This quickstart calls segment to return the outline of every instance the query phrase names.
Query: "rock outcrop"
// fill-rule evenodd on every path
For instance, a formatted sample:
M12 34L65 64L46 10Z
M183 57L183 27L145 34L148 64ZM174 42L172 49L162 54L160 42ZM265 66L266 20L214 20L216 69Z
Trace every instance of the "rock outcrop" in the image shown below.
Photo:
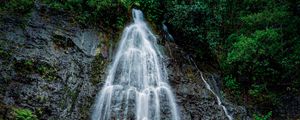
M218 103L216 98L211 91L206 88L204 83L201 78L198 70L194 64L190 60L191 55L186 53L176 45L173 43L169 43L167 42L165 46L167 49L169 58L170 56L168 68L169 72L169 81L176 95L177 103L181 112L181 118L184 120L224 120L228 119L225 114L224 110L222 108ZM223 105L227 108L230 115L235 119L242 120L251 119L247 117L247 113L244 107L240 106L233 105L232 103L226 101L226 99L222 99ZM220 92L218 89L218 76L213 74L205 73L204 77L216 94L217 93L220 97Z
M90 110L97 92L101 83L101 77L105 70L107 61L102 55L108 51L102 51L104 46L101 42L101 32L96 29L82 29L76 23L72 23L67 14L57 15L49 15L49 13L45 13L41 10L35 10L27 17L16 15L1 15L0 36L1 53L0 64L0 119L12 119L12 110L15 108L26 108L31 110L36 114L39 119L55 119L68 120L89 119ZM90 76L93 72L93 65L101 68L96 68L98 75ZM97 77L97 81L93 81L92 77ZM96 57L98 61L94 61ZM100 66L94 64L102 64Z

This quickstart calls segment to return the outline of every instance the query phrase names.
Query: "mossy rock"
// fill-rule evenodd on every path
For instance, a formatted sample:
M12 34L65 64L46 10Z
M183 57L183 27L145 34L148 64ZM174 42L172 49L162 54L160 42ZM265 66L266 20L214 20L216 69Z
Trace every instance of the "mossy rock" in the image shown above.
M30 74L39 74L42 78L46 80L51 81L58 79L56 72L58 72L57 71L54 66L51 65L45 62L40 61L33 59L25 59L21 60L18 60L13 63L14 68L19 76L26 76Z
M92 63L92 67L91 80L92 84L95 85L99 83L104 78L102 77L104 74L104 72L107 65L108 64L106 60L104 60L104 58L100 55L102 54L100 54L96 55L96 56Z

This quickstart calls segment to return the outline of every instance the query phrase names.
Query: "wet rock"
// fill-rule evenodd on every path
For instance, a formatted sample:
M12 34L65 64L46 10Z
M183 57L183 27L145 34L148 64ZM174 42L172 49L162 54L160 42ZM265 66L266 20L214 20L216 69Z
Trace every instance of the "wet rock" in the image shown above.
M187 55L174 44L170 43L165 46L171 48L168 52L171 59L169 65L168 64L169 81L171 85L176 96L177 103L179 108L181 112L181 119L186 120L224 120L228 119L225 114L225 113L220 105L218 105L216 97L206 88L204 83L201 79L200 75L196 68L193 64L188 61L190 61L187 57ZM246 111L244 107L234 105L224 100L222 100L230 113L236 119L240 119L244 120L250 118L247 118ZM211 78L210 75L206 75L207 80L212 87L216 94L219 94L219 90L216 84L217 74L215 78Z
M85 30L81 32L77 32L76 35L77 36L74 40L74 42L84 53L88 55L95 56L96 54L96 49L99 42L97 34L96 35L95 31L89 30Z
M89 118L90 110L99 87L100 82L92 82L91 77L93 62L96 55L96 50L100 43L98 34L99 30L91 28L87 29L83 29L69 22L68 16L62 16L58 15L54 16L47 16L43 15L35 9L28 18L21 18L17 16L1 15L0 20L4 24L0 26L0 43L1 50L6 49L14 52L7 57L0 57L0 107L3 106L9 110L16 108L26 108L30 109L41 119L79 120L80 119L85 120ZM10 112L3 111L1 107L0 114L0 119L12 119ZM106 68L106 64L102 64L101 69ZM106 61L106 59L99 59L97 62ZM103 72L98 75L102 76ZM100 55L103 53L100 50Z
M108 46L101 44L104 43L99 35L99 31L91 28L87 29L83 29L69 22L68 16L64 15L45 16L36 10L31 13L31 17L27 18L20 18L17 16L5 16L1 15L0 20L4 24L0 26L0 47L5 53L12 52L11 54L2 55L0 59L0 119L12 119L10 110L13 108L29 108L41 119L78 120L78 119L85 120L89 118L91 108L97 93L103 84L105 70L109 61L107 60L111 54L107 51L112 51ZM175 94L182 120L206 120L213 119L220 120L227 119L221 107L212 93L206 89L204 84L201 80L194 65L189 63L185 53L172 43L171 46L167 45L170 58L166 62L170 61L168 65L169 81ZM235 118L240 119L245 119L246 110L242 107L236 106L226 101L224 104ZM163 112L162 118L168 119L169 112L167 107L162 106ZM128 117L132 117L136 111L130 111ZM218 84L216 81L212 80L209 84ZM213 87L216 92L218 87Z

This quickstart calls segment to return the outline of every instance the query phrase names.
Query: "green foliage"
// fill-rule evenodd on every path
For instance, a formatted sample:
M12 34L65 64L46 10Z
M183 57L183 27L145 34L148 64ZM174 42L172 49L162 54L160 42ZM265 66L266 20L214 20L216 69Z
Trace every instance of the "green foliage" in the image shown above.
M32 73L34 70L33 60L20 60L22 61L18 61L14 62L14 66L17 72L27 74Z
M59 0L41 0L42 2L43 3L48 4L52 9L57 10L64 10L77 11L81 11L82 9L82 4L85 2L82 0L67 0L63 1Z
M299 55L300 51L299 44L299 36L297 28L299 24L299 16L296 16L295 12L292 8L294 3L291 1L285 1L263 0L259 1L255 0L245 0L238 7L230 3L231 7L229 10L230 15L235 17L229 19L227 28L233 28L236 30L229 34L224 45L222 45L224 50L222 53L222 59L220 59L220 66L226 76L232 75L232 78L235 78L241 89L234 89L234 91L240 90L245 96L250 97L250 102L247 103L251 106L255 106L260 111L266 112L276 108L281 105L280 96L293 91L295 95L299 89L299 84L300 78L298 70L299 70ZM230 79L225 77L224 80L225 87L233 90L232 86L228 85ZM266 116L256 116L257 119L269 119L269 114ZM236 28L234 23L238 23L239 27ZM237 9L240 12L236 12Z
M160 18L156 16L157 20L165 22L169 28L171 34L176 38L175 42L186 50L196 54L198 59L207 62L214 62L219 60L222 56L223 46L225 42L224 40L228 35L224 33L230 30L225 30L225 26L229 22L224 17L227 11L226 6L229 2L227 1L215 1L211 0L205 1L200 0L186 1L184 0L172 1L166 0L168 1L150 3L155 6L148 8L151 9L158 8L157 12L151 12L149 13L161 14ZM144 2L141 6L145 4ZM156 0L152 0L152 2Z
M224 5L225 1L204 1L200 0L190 1L185 1L181 0L179 1L166 2L167 4L167 15L166 13L167 19L168 24L169 22L169 27L172 28L170 31L173 36L177 39L176 43L184 47L185 49L197 54L197 58L202 59L200 60L212 62L212 59L216 59L219 55L218 54L221 47L222 40L223 34L220 28L223 20L222 15L224 11Z
M161 22L162 21L163 11L164 8L161 8L162 4L163 6L163 1L157 0L125 0L120 0L120 2L128 11L132 8L137 8L142 10L145 15L145 16L147 19L147 21L153 22L157 24Z
M94 11L99 11L106 10L111 6L114 4L111 0L88 0L87 3L87 5L91 7L97 9Z
M56 0L42 0L42 2L48 5L54 10L59 11L63 11L68 12L74 15L76 20L77 21L83 25L88 24L97 24L102 26L103 27L111 27L114 29L119 29L124 26L127 19L126 15L127 11L123 4L119 1L103 0L68 0L64 1Z
M35 1L31 0L10 0L6 1L2 1L0 5L0 11L14 11L18 13L23 13L27 12L33 8L33 2Z
M139 3L143 1L140 0L120 0L120 1L125 7L129 9L133 6L135 6L139 7L141 4Z
M254 114L254 119L257 120L269 120L270 119L272 115L272 111L270 111L265 115L260 116L256 114Z
M25 76L29 74L33 74L37 73L41 75L41 77L45 79L50 81L58 79L57 78L56 72L57 70L55 68L46 63L39 61L37 61L30 59L26 60L24 60L16 61L14 63L14 67L18 74L21 75L25 75Z
M271 63L276 61L276 55L281 51L280 35L273 29L265 29L267 30L257 31L249 36L241 35L235 38L235 42L229 50L231 50L227 54L227 56L224 62L225 64L223 67L223 69L235 71L237 70L237 73L234 73L238 79L238 76L251 75L246 78L254 83L264 83L269 81L261 81L263 80L275 78L278 71Z
M282 19L286 17L289 15L288 12L280 9L276 9L274 10L266 10L259 13L256 13L241 17L241 19L244 23L250 27L257 26L257 27L262 26L267 26L276 25L277 23L281 23L286 19Z
M145 14L148 19L147 20L154 22L158 23L157 24L161 22L162 20L163 12L161 8L161 4L160 0L148 0L144 1L140 0L143 1L139 3L141 10L144 11Z
M16 120L37 120L37 116L33 114L31 110L27 109L21 109L23 108L19 109L14 109L14 115L16 116L14 116Z
M68 11L75 15L76 20L83 24L87 24L87 23L100 25L102 27L109 27L113 29L120 29L124 27L129 18L128 18L127 14L132 10L129 9L134 8L138 8L144 11L144 13L149 21L156 23L160 23L161 21L162 13L161 4L162 2L158 0L149 0L145 1L141 0L118 0L114 1L110 0L68 0L64 1L56 0L42 0L43 3L47 4L54 10L63 11L61 10Z
M249 91L249 95L256 97L260 95L262 95L262 93L265 87L265 85L257 85L253 84L250 89Z
M224 69L234 70L238 70L238 75L243 75L247 74L256 75L252 77L250 76L249 80L250 79L256 80L254 79L266 76L264 77L271 77L277 73L277 72L274 67L269 63L276 61L276 56L280 51L281 45L279 40L280 36L274 29L268 29L261 31L257 31L248 37L249 36L243 36L245 35L238 36L236 41L232 46L229 53L227 55L225 62L227 64Z
M6 50L0 47L0 55L1 59L8 60L12 55L11 51Z
M24 65L27 67L31 67L33 65L33 61L31 60L25 60Z
M99 83L104 78L100 78L104 76L103 75L105 68L102 66L106 66L106 64L108 64L103 58L101 54L97 54L95 57L95 58L92 62L92 71L90 75L91 75L91 82L95 85Z
M236 80L236 79L231 76L233 75L228 75L230 76L227 76L224 78L225 86L229 88L230 89L235 90L239 89L239 85Z
M126 8L120 1L100 0L88 0L87 3L88 3L87 6L90 7L91 11L90 12L92 16L91 20L100 22L101 25L105 27L111 27L117 29L122 29L120 28L124 27L125 23L127 20L128 19L126 15L128 10Z

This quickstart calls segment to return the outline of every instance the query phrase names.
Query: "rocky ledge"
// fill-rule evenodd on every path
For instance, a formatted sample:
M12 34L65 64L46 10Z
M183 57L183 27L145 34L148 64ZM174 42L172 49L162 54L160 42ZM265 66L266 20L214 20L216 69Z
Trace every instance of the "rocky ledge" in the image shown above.
M196 67L192 60L192 55L186 53L175 44L166 42L165 46L166 50L169 57L169 63L168 67L169 73L169 81L172 87L175 92L178 105L181 112L181 118L184 120L224 120L228 119L225 114L224 110L222 108L218 103L216 96L210 91L205 87L205 84L201 78L199 69L204 70ZM238 106L233 104L222 96L219 89L220 83L219 76L215 73L210 73L206 72L208 73L203 73L204 78L209 84L213 91L219 96L221 100L223 105L227 108L228 112L234 119L239 120L246 120L251 118L247 116L246 108L242 106Z
M38 119L60 119L64 120L89 119L90 110L97 92L101 85L101 78L105 70L108 61L107 56L108 52L104 43L103 33L96 29L91 28L87 29L80 28L78 24L74 23L65 15L49 15L41 10L39 11L33 11L29 16L7 15L1 15L0 26L0 104L0 119L13 119L15 109L30 109L36 115Z

